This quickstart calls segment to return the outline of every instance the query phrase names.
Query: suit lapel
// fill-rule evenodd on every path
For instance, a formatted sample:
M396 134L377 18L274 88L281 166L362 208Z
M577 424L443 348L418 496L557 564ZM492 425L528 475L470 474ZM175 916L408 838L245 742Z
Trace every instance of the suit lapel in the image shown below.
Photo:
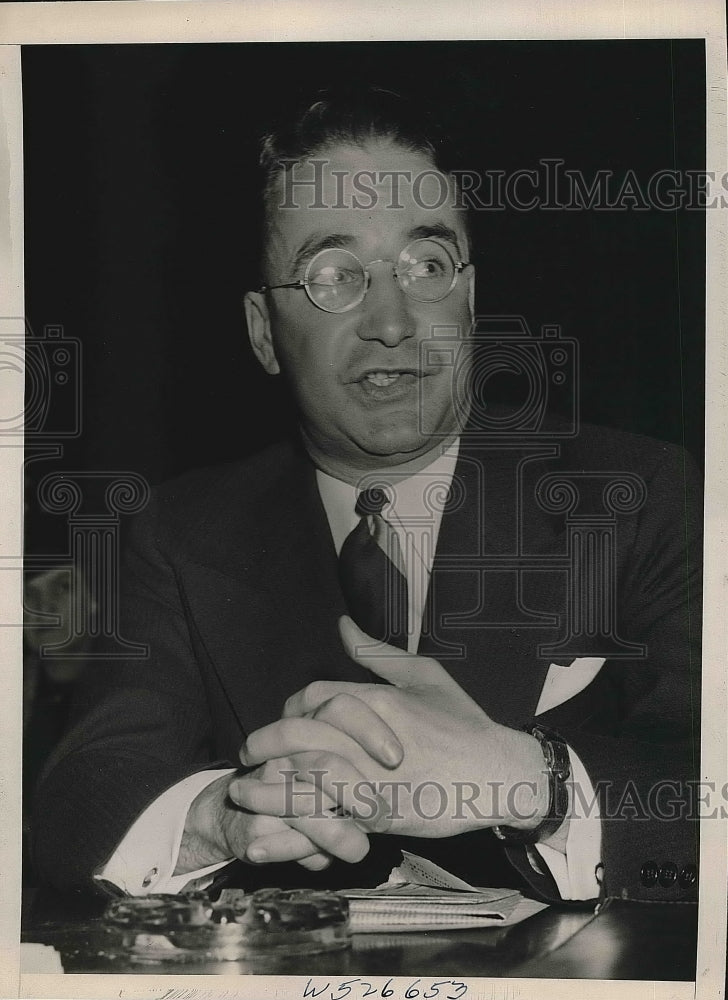
M182 583L190 615L207 656L221 683L245 733L279 718L286 698L316 679L370 680L369 674L346 657L338 635L337 618L346 611L338 587L335 549L310 463L297 455L288 469L275 479L275 486L264 494L253 513L256 523L247 522L241 505L240 518L232 523L225 552L212 564L187 563Z
M527 586L508 559L524 552L543 554L557 551L561 542L552 522L543 516L526 525L522 484L530 464L544 455L544 447L525 448L478 445L463 439L450 499L443 515L431 578L420 652L438 658L463 688L498 722L516 727L523 726L533 717L549 664L537 657L537 645L554 632L545 630L557 620L559 588L552 572L529 574Z

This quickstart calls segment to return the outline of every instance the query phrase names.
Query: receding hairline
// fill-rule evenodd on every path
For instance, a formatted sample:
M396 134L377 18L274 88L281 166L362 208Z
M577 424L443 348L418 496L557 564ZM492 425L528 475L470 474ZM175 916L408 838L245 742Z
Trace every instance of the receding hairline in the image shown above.
M428 160L433 171L447 179L455 194L460 190L456 173L442 168L438 165L436 151L431 144L410 142L392 132L371 130L368 134L357 137L346 135L331 137L314 148L297 157L289 157L279 160L276 165L269 161L265 170L266 178L262 193L263 200L262 229L262 259L264 270L269 262L270 238L272 213L281 211L281 204L272 200L280 195L280 182L282 177L297 166L315 161L335 159L331 154L338 150L357 149L364 151L370 146L389 147ZM462 221L465 243L463 250L470 256L472 251L472 244L468 209L462 204L449 205ZM384 171L388 170L388 166L383 166Z
M438 165L435 150L429 146L418 146L414 143L410 143L393 134L373 132L360 138L343 135L327 139L315 147L296 156L280 156L277 161L271 161L265 168L265 183L263 189L263 196L266 203L282 175L300 165L323 159L333 159L332 153L339 150L356 149L363 151L372 146L388 147L428 159L433 169L444 176L455 179L453 174Z

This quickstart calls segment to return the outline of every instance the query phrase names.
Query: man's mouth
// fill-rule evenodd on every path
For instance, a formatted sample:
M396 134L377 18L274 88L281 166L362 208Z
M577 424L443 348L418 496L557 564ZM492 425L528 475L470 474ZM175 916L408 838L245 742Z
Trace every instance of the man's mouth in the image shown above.
M410 382L422 377L426 373L411 367L406 368L388 369L369 369L352 377L351 381L361 383L370 384L380 388L389 386L403 379Z
M365 373L362 379L378 387L384 387L389 386L398 381L405 374L415 374L410 372L398 371L391 372L387 371L374 371Z
M358 388L363 397L374 403L394 402L408 399L416 392L421 380L428 373L412 368L401 369L369 369L352 377L351 383Z

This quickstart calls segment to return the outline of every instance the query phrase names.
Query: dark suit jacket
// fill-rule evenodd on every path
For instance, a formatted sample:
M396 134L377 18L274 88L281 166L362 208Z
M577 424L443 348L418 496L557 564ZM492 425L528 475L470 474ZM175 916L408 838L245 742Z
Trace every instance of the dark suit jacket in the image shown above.
M569 575L564 568L573 542L564 513L541 509L536 486L548 472L578 473L581 498L573 515L604 525L604 473L631 473L646 485L646 500L638 511L616 516L613 579L618 637L589 636L587 627L561 660L618 653L624 643L645 644L646 655L614 655L585 690L538 718L577 751L599 793L603 835L603 884L607 895L664 899L684 898L697 890L678 877L671 886L644 885L640 873L646 861L675 864L677 874L698 859L688 782L696 777L699 697L700 571L702 513L697 485L680 449L634 436L584 427L578 438L556 447L545 438L515 445L463 440L449 506L443 517L431 582L431 602L420 652L436 656L491 717L511 727L530 727L552 655L539 655L539 647L564 635ZM91 874L111 853L137 815L162 791L193 771L218 762L235 762L245 734L279 718L286 697L315 679L371 680L342 653L336 620L345 610L337 581L336 555L312 467L295 446L285 444L245 462L193 473L162 488L134 525L124 564L121 635L150 645L148 659L94 664L82 692L75 721L40 783L35 821L35 861L42 878L60 887L89 885ZM372 852L356 871L313 876L290 864L284 874L243 866L247 881L290 882L302 874L313 884L354 884L385 877L404 845L426 854L477 884L511 884L515 871L503 862L503 848L489 830L439 841L375 836ZM509 859L540 894L558 899L551 877L536 874L523 847L510 847ZM532 568L519 571L516 557L527 557Z

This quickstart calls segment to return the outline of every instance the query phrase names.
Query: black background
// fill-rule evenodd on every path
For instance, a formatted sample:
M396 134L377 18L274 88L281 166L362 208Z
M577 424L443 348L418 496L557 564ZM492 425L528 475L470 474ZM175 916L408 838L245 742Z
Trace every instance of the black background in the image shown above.
M56 468L136 471L154 483L194 466L240 457L280 436L291 416L281 387L259 371L247 345L242 295L257 282L256 180L257 140L281 105L300 100L301 91L359 79L418 93L461 132L467 167L474 170L537 169L539 160L555 156L590 179L598 170L635 171L644 184L658 170L702 170L705 164L703 42L678 41L267 44L23 47L27 318L37 336L50 323L82 341L83 434L66 444L63 461L38 463L40 474ZM474 213L478 313L523 315L534 332L544 323L557 324L580 344L580 418L683 444L702 462L704 413L704 214L699 211L491 211ZM41 520L31 515L29 541L47 545Z

